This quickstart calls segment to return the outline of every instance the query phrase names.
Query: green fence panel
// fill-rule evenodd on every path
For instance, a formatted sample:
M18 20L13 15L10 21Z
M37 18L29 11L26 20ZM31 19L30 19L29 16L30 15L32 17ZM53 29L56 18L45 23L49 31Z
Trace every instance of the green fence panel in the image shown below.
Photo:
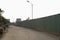
M30 28L34 28L38 30L38 29L48 31L49 32L60 33L60 14L58 14L56 15L49 16L47 17L41 18L30 20L23 21L19 23L21 26L29 27Z

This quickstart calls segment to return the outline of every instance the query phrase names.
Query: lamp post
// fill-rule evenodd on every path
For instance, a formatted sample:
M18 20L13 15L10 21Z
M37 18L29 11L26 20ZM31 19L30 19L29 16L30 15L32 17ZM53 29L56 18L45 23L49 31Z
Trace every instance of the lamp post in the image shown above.
M27 0L27 2L31 4L32 10L31 8L32 14L32 20L33 18L33 3L31 3L31 2Z

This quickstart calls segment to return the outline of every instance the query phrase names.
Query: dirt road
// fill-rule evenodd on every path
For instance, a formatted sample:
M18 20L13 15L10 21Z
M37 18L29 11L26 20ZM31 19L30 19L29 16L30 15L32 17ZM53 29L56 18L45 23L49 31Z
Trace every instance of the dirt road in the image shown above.
M40 32L29 29L21 27L11 26L10 27L8 31L3 37L1 40L58 40L58 38L52 35L44 33L45 32Z

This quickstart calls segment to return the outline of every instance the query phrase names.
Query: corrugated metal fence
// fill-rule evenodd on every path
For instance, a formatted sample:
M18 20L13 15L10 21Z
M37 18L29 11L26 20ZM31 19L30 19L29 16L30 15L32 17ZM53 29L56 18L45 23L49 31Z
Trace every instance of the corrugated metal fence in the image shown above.
M47 16L49 17L40 18L31 20L28 20L17 23L17 25L25 27L32 28L42 31L45 31L56 34L60 34L60 14L56 14L58 15Z

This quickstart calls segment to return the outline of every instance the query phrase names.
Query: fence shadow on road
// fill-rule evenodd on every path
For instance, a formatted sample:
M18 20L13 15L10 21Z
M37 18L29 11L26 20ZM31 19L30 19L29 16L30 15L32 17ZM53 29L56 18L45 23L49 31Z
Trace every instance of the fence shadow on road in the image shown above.
M49 32L43 31L45 30L41 31L43 30L38 30L35 28L28 27L22 26L16 26L19 27L23 27L24 28L33 30L39 32L43 33L50 36L51 34L51 37L55 37L54 36L58 38L60 40L60 36Z

